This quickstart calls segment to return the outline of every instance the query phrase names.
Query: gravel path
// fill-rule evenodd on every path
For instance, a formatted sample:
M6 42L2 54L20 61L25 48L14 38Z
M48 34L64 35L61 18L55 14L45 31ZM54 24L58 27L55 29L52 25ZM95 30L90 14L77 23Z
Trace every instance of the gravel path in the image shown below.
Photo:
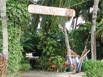
M30 71L28 72L22 73L22 77L85 77L83 75L85 74L82 72L74 74L69 72L61 73L50 72L38 71Z

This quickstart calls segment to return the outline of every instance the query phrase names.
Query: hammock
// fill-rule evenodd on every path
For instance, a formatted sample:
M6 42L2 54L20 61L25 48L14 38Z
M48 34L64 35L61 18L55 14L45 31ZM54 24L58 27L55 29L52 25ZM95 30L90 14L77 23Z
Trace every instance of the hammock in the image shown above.
M70 65L71 70L73 70L75 72L80 72L81 71L82 63L86 60L87 54L91 51L86 49L88 48L85 47L83 53L82 51L82 55L81 56L76 53L77 52L71 51L71 55L67 55L67 59L66 57L69 67Z

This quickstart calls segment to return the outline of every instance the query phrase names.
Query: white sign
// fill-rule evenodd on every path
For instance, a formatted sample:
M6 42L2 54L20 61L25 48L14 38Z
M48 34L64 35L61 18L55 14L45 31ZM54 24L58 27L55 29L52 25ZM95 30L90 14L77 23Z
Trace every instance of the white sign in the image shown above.
M41 14L48 15L61 16L74 17L75 15L75 10L73 9L62 8L54 7L44 6L31 4L28 6L28 12L34 14Z

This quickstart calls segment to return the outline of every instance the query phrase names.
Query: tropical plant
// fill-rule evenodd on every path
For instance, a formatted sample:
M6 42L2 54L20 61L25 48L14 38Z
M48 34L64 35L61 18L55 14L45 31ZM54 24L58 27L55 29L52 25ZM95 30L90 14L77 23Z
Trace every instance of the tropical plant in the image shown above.
M98 61L88 60L90 61L86 61L83 65L83 69L86 73L86 77L102 77L103 75L102 70L103 72L103 62L102 61Z
M29 16L27 12L27 6L28 2L26 0L24 1L25 0L21 1L22 0L17 1L13 0L12 2L12 0L8 0L7 3L7 10L8 24L8 28L9 34L8 32L9 36L9 53L8 66L8 70L10 74L13 73L17 73L19 70L21 65L21 61L23 57L22 56L22 52L20 52L24 49L23 48L21 45L21 41L20 43L21 36L23 32L24 31L25 31L28 25L27 25L29 21L28 22L29 18L28 18Z

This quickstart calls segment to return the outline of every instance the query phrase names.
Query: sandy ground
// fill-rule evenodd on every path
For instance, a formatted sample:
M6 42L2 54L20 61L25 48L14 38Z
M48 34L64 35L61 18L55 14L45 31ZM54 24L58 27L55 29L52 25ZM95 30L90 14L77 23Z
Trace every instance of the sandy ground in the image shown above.
M74 74L70 72L65 72L61 73L51 72L37 71L30 71L28 72L23 73L22 72L21 77L84 77L84 73L82 72Z

